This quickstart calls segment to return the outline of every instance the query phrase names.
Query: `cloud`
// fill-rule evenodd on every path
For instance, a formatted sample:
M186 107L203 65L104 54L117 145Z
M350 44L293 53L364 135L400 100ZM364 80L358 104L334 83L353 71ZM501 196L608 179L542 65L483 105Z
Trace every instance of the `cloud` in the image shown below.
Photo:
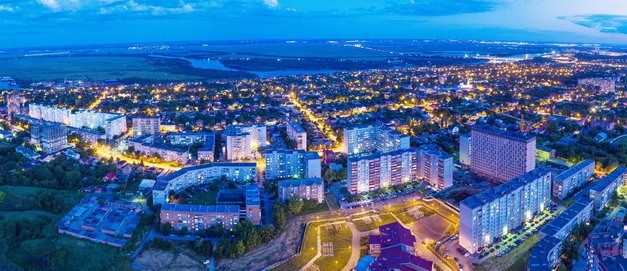
M396 15L419 16L443 16L456 15L470 13L480 13L492 11L507 1L487 0L405 0L396 0L388 2L390 4L381 11Z
M618 33L627 34L627 16L621 15L597 14L593 15L588 15L566 16L559 17L559 19L569 21L575 24L589 28L594 29L602 33Z
M56 0L37 0L39 3L45 6L51 10L55 12L57 12L61 10L61 6L59 4Z
M2 11L9 12L15 12L15 10L17 7L14 8L14 7L0 5L0 12L4 12Z
M98 13L101 14L106 15L118 13L124 13L128 12L160 16L160 15L177 14L194 12L195 10L191 4L187 4L181 1L178 6L165 6L153 5L135 2L134 0L131 0L124 3L115 5L111 5L104 7L99 8ZM110 0L104 0L109 1L114 3L118 3L120 1Z
M279 4L278 0L263 0L263 3L267 6L271 8L276 8L280 5Z

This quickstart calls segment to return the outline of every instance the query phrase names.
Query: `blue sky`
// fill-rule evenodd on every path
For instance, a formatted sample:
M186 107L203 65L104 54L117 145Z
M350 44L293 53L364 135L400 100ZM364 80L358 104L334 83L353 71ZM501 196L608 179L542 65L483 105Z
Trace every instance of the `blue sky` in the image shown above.
M211 40L267 39L352 39L387 38L410 39L467 39L521 41L546 41L612 43L627 44L627 0L0 0L0 47L23 47L57 45L172 41Z

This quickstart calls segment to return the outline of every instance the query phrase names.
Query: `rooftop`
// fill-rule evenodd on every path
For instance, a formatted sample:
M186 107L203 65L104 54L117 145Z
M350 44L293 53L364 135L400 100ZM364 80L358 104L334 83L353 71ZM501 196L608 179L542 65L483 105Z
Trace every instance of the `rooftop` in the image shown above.
M560 229L569 223L578 216L579 216L582 211L587 207L592 204L592 200L585 198L581 198L555 218L540 230L540 232L546 234L550 236L554 236Z
M494 187L472 196L460 202L460 205L464 205L472 209L482 206L486 204L502 197L518 189L547 174L551 174L551 170L544 168L537 168L529 172L523 174L500 185Z
M553 266L548 262L548 256L551 250L560 245L561 241L553 236L546 236L537 243L531 250L530 257L528 263L530 270L539 271L547 271L552 270Z
M239 213L239 205L197 205L179 204L175 204L165 203L161 210L164 211L187 212L196 213Z
M299 133L303 133L306 132L304 128L298 123L293 121L289 121L288 124L290 126L297 132Z
M308 179L288 180L282 180L278 182L278 185L283 187L290 186L298 186L302 185L309 186L317 184L317 185L321 185L324 183L324 179L320 178L308 178Z
M591 165L595 166L594 165L595 162L592 160L584 160L576 165L561 173L555 177L556 182L557 181L561 181L568 178L577 173L583 169Z
M477 125L472 127L472 132L476 131L493 135L513 140L523 142L530 142L535 140L535 136L526 133L514 131L510 131L498 129L496 126L488 125Z
M256 168L256 163L252 162L233 162L235 163L227 162L214 162L200 165L185 167L175 172L158 178L158 183L161 181L166 181L166 184L171 180L181 176L187 173L192 171L205 169L213 167L237 167L252 168ZM159 186L155 186L155 190L156 188Z

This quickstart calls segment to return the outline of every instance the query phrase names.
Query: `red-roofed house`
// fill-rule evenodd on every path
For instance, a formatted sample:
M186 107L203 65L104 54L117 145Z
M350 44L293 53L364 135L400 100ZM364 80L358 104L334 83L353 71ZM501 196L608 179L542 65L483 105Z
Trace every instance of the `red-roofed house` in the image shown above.
M115 181L117 177L114 173L110 172L103 177L103 181L107 182L111 182Z

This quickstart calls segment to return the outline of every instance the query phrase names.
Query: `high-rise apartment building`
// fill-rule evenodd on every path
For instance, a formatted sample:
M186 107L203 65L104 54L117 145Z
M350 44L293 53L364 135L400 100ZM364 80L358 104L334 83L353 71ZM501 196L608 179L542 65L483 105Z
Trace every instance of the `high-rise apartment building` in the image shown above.
M160 132L160 124L161 122L159 117L136 117L132 119L132 128L133 136L152 135L158 135Z
M582 186L587 183L589 179L593 176L595 168L595 162L592 160L585 160L563 172L554 177L552 188L552 195L560 199L564 199L569 195L577 188Z
M453 157L440 149L437 145L430 144L422 146L418 149L418 177L429 183L434 190L441 190L452 186L453 182Z
M31 143L32 143L41 147L45 153L51 153L62 149L67 147L67 131L65 127L59 124L48 122L42 122L44 123L32 125L30 130L31 134Z
M354 194L373 191L393 185L414 181L417 179L418 156L416 152L408 149L390 152L349 157L347 164L347 179L349 192Z
M370 125L366 126L361 126L344 129L343 140L344 152L349 155L364 154L368 154L376 152L388 152L410 148L410 137L397 131L378 125Z
M226 140L226 154L227 160L235 161L253 158L253 152L258 150L261 147L265 147L267 144L266 137L266 126L263 124L256 124L254 125L245 126L239 125L232 125L227 127L223 136Z
M471 172L494 181L503 182L535 169L536 137L520 132L506 131L498 129L492 126L481 125L472 127L471 141L472 155L470 166Z
M459 160L462 165L470 167L471 163L472 150L471 139L471 134L467 133L469 134L460 134L459 145Z
M549 206L551 195L551 187L552 171L544 168L538 168L525 173L502 184L472 196L460 202L460 230L459 241L461 246L472 252L477 252L479 248L491 243L496 238L506 234L522 225L524 221L529 220Z
M306 131L299 123L291 121L289 121L286 125L286 129L287 135L290 139L296 142L296 148L299 149L303 150L307 150L307 135Z
M294 179L317 178L321 178L321 160L319 155L315 152L307 152L303 150L279 150L273 149L271 150L266 150L264 153L266 167L265 178L268 179Z
M73 112L69 109L51 106L48 106L36 104L29 104L29 116L33 118L40 119L44 121L54 122L77 128L83 128L85 127L92 130L103 129L107 139L112 139L116 136L126 133L127 127L126 116L120 114L104 113L89 110L85 110Z

